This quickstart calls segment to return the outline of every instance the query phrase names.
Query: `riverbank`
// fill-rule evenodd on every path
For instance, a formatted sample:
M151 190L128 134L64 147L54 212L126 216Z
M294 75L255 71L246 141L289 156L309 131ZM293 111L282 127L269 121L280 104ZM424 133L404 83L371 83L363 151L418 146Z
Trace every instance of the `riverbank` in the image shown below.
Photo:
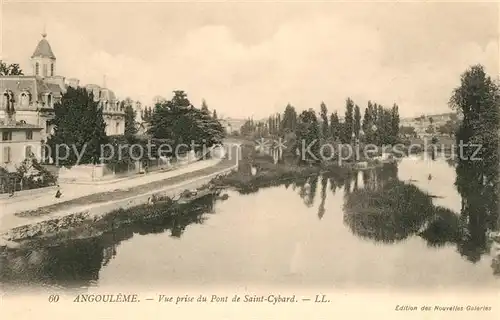
M198 170L177 175L169 178L131 187L127 189L120 189L109 192L96 193L70 200L39 208L35 210L18 212L9 214L2 212L2 222L0 230L0 246L15 247L17 242L40 237L78 227L90 221L96 222L115 211L121 209L130 209L153 202L156 199L173 199L177 197L184 191L203 187L218 175L225 175L237 169L238 159L233 152L233 156L218 161L212 166Z
M296 156L289 154L285 154L277 163L271 155L257 151L255 147L254 143L247 141L241 145L241 155L239 163L238 170L227 175L214 180L213 183L222 188L232 188L243 194L256 192L259 188L279 185L288 181L307 180L307 178L323 174L345 179L353 175L356 170L361 169L368 169L384 165L383 161L373 160L366 162L345 161L340 163L339 161L327 161L316 163L299 163Z
M124 223L150 217L152 213L169 215L174 208L178 214L182 213L183 206L178 204L174 199L179 197L185 190L197 189L201 192L207 191L210 187L209 183L215 176L227 174L236 168L232 166L213 173L172 186L123 199L111 201L101 204L95 204L83 209L75 209L71 212L66 212L62 214L56 214L47 216L43 219L24 224L7 230L0 234L0 247L8 247L14 249L25 246L31 242L38 242L53 238L64 237L70 234L80 237L87 237L99 234L105 226L115 225L115 220ZM146 214L135 214L135 212L146 212ZM215 189L207 195L215 194ZM159 210L154 204L160 204ZM129 219L133 215L135 219ZM143 208L152 208L147 210Z

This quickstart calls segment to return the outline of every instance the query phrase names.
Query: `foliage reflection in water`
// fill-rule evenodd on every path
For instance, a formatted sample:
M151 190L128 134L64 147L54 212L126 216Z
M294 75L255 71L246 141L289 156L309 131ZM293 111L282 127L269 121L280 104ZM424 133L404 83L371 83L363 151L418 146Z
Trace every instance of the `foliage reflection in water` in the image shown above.
M486 235L491 230L496 230L493 203L484 205L485 201L476 199L477 191L470 193L462 192L462 211L458 213L447 208L434 205L432 196L406 181L398 180L398 164L387 164L380 168L348 173L332 171L298 177L294 180L287 179L271 183L267 180L262 187L253 185L251 190L240 190L241 198L265 191L269 188L285 188L297 194L302 200L305 207L311 210L317 207L317 219L324 220L328 210L328 195L339 195L343 201L343 222L354 236L374 242L393 246L408 240L412 237L420 237L432 248L455 246L459 254L472 263L480 261L482 256L488 253L491 244ZM170 231L171 237L180 238L189 224L203 224L209 213L215 213L214 205L216 201L214 197L207 197L193 204L182 215L173 215L169 214L139 221L110 230L99 236L91 239L69 240L53 247L39 247L28 250L4 252L0 257L1 263L0 277L1 282L15 285L35 283L68 287L83 287L95 285L99 279L99 271L108 265L117 254L119 243L133 238L134 234L145 235ZM500 269L498 259L492 259L493 274L497 275ZM233 227L237 228L259 228L258 225ZM462 181L459 169L457 181Z
M34 248L13 251L9 250L0 254L0 283L7 283L14 286L40 284L75 288L91 286L97 282L101 268L107 266L117 253L117 249L121 242L126 241L133 238L135 234L142 235L163 233L169 231L172 238L180 238L187 227L192 224L202 224L206 219L205 214L213 213L215 195L209 195L195 201L188 206L182 206L182 214L172 214L167 208L168 204L156 204L153 211L159 212L164 211L165 215L154 215L131 222L116 220L110 225L110 229L98 236L86 239L69 239L52 246L36 244ZM126 215L138 209L131 209ZM114 227L122 223L119 228Z

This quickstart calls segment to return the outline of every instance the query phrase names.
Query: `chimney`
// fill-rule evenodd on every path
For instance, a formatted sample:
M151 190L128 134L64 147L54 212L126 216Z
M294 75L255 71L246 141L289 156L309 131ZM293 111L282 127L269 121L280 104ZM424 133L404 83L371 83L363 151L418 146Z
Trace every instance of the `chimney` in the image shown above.
M15 111L14 102L14 97L13 92L9 90L6 94L7 103L5 115L5 121L7 125L15 125L16 123Z
M77 88L79 85L79 80L75 78L71 78L67 80L67 84L73 88Z

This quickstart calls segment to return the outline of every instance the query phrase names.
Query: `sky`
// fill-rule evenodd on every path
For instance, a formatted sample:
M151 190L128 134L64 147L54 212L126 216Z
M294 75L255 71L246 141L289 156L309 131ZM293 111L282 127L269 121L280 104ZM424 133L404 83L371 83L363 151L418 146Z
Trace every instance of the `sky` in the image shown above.
M94 83L100 85L104 83L121 98L129 97L150 105L154 96L172 97L172 90L184 90L193 104L198 107L205 98L210 109L216 109L219 115L240 118L263 118L272 113L282 112L288 102L300 110L311 108L318 110L323 100L330 111L344 112L346 98L350 97L364 110L368 99L387 106L397 103L403 117L451 111L447 104L452 91L460 83L460 75L470 65L481 63L494 78L499 74L499 6L494 3L412 3L278 2L157 2L151 3L115 2L56 3L16 2L4 0L1 17L1 56L4 61L20 63L26 74L33 72L28 61L45 27L47 38L57 58L57 74L77 78L84 84Z

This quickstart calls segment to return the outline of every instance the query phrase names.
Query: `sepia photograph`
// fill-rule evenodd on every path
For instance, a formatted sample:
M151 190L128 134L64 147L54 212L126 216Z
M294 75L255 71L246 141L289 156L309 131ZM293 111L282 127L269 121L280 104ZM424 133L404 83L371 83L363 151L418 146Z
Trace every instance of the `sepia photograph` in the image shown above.
M0 11L0 319L164 319L168 317L219 319L329 319L337 317L388 319L500 319L500 19L498 2L414 1L32 1L1 0Z

